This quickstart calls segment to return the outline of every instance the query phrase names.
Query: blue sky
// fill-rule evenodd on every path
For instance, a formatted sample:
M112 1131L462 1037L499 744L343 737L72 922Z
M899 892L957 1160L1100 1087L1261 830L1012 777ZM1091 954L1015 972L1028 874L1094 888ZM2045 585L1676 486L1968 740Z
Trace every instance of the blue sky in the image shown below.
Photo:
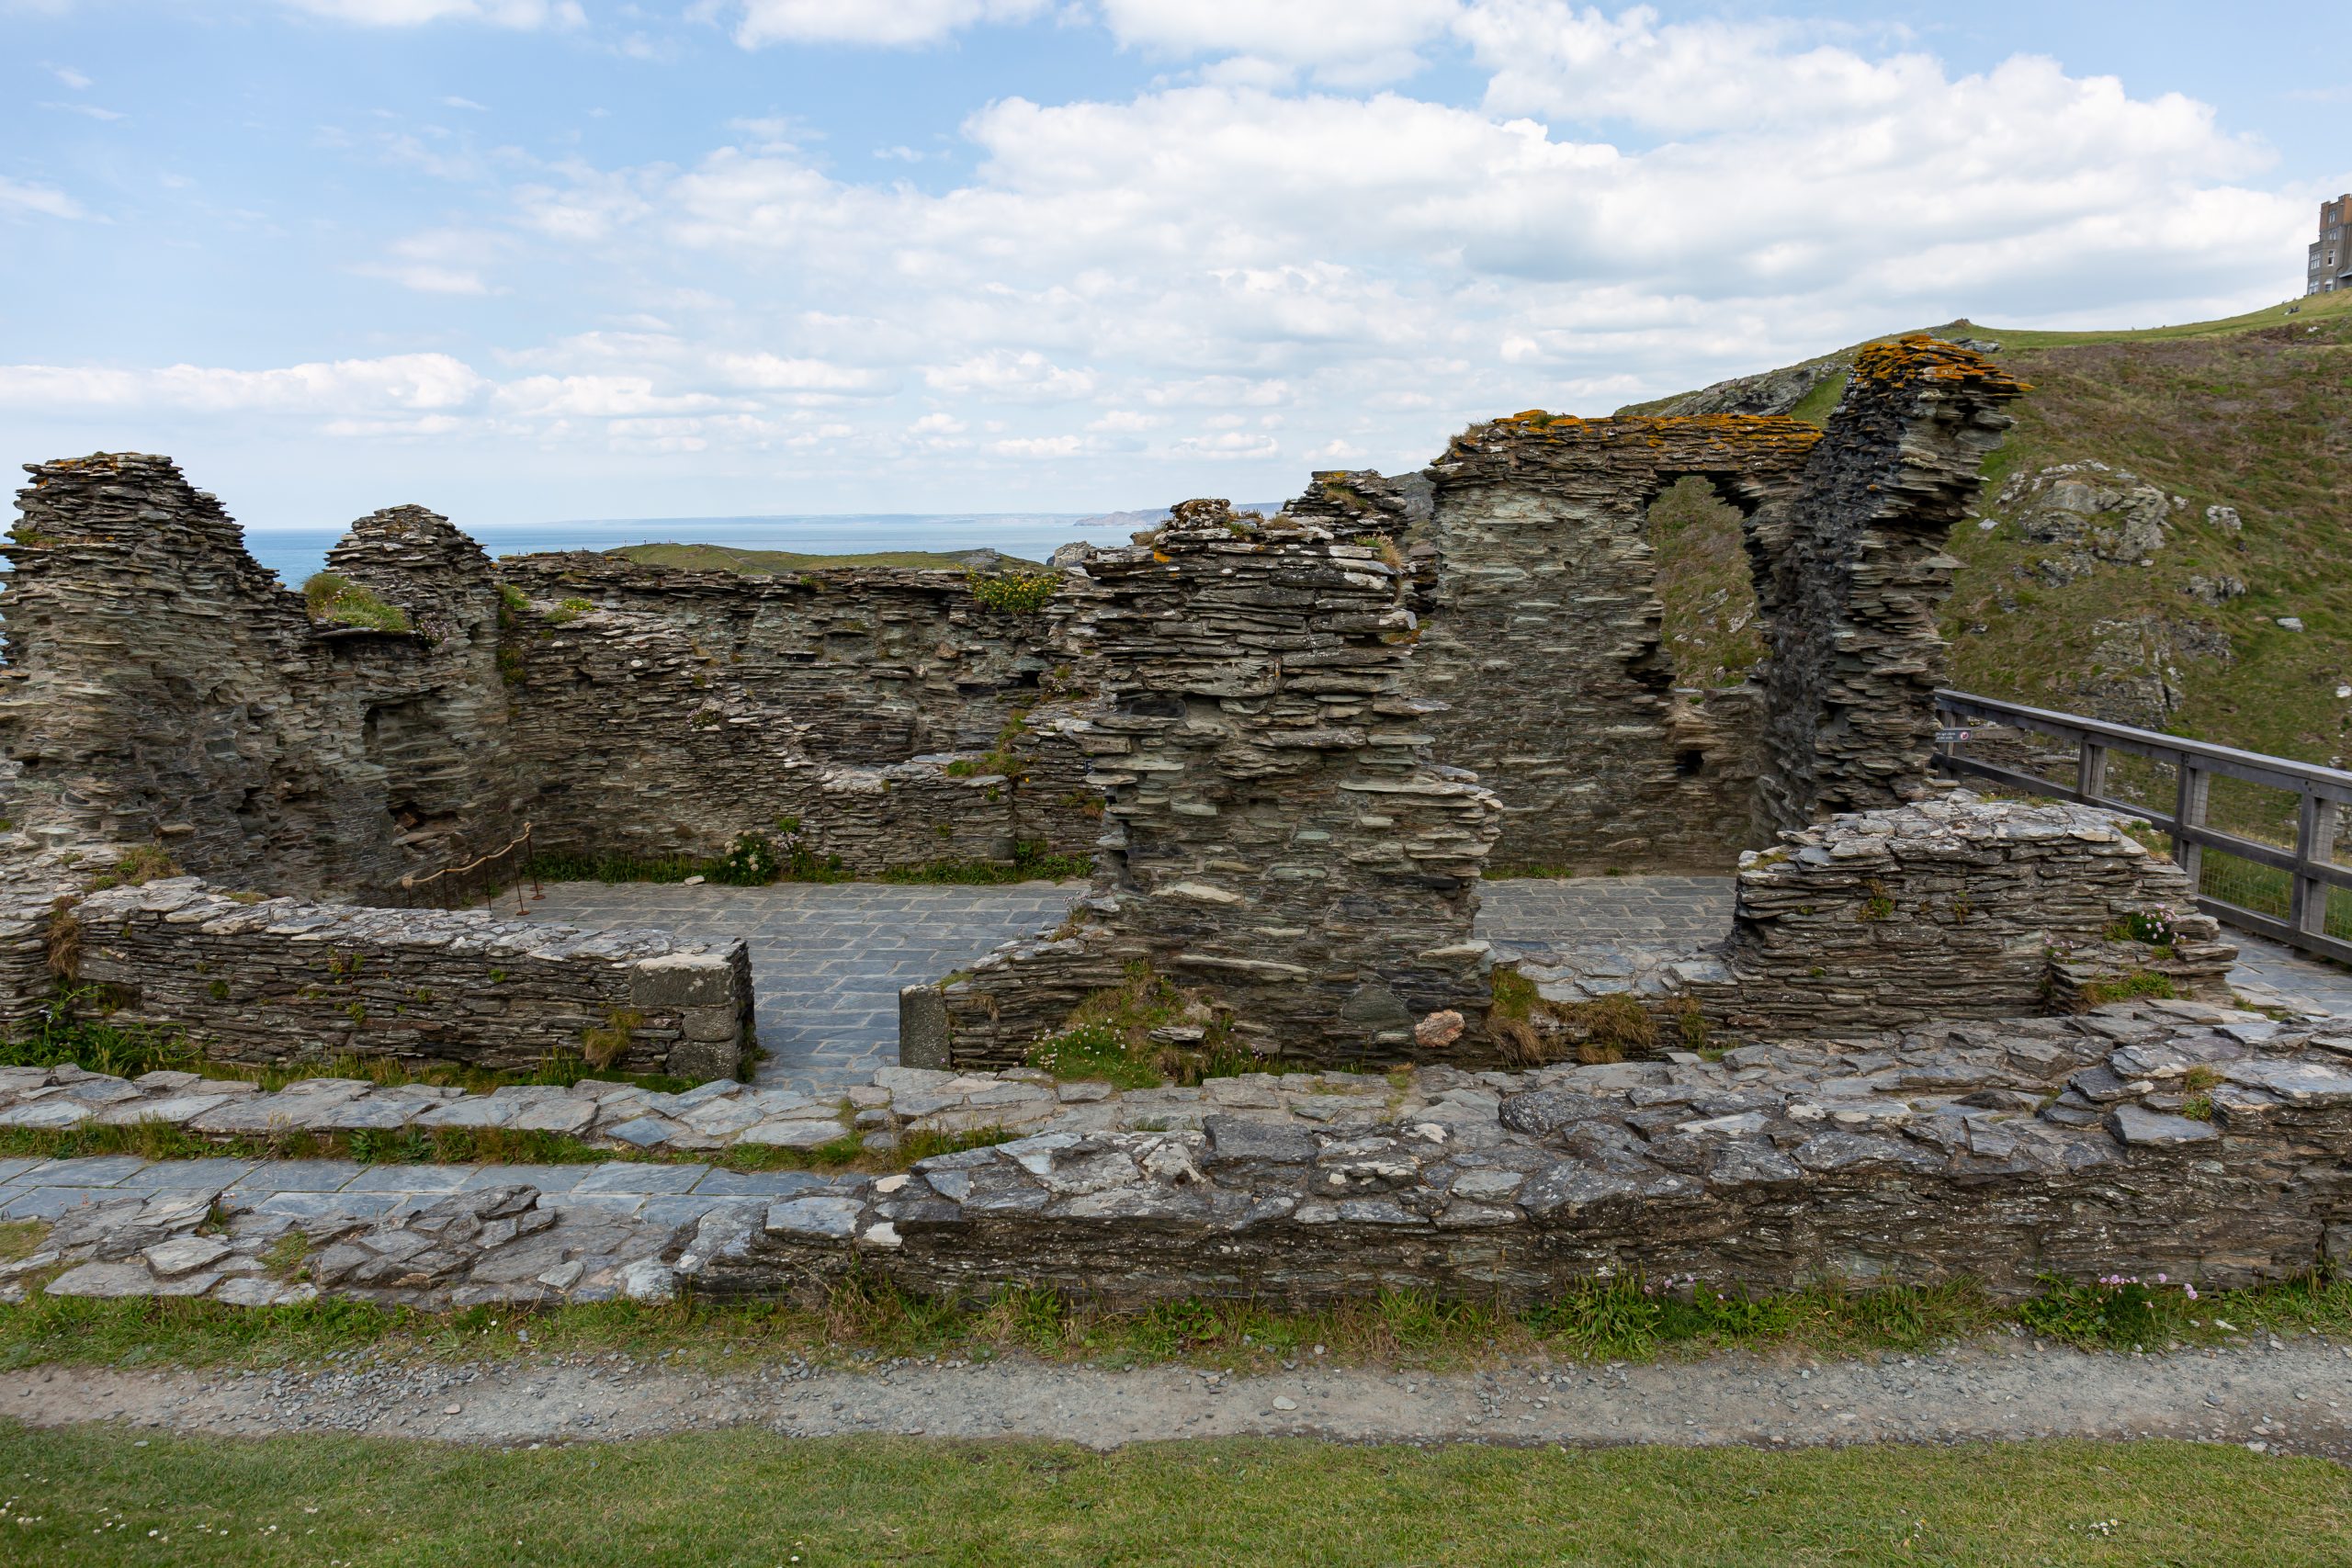
M1954 315L2008 324L2154 324L2252 308L2294 292L2317 200L2352 186L2352 31L2301 8L2018 5L1600 8L1525 0L0 0L0 434L12 463L107 447L167 451L252 526L317 526L408 500L486 525L571 517L863 511L1072 511L1295 493L1313 468L1419 466L1469 421L1532 405L1584 412Z

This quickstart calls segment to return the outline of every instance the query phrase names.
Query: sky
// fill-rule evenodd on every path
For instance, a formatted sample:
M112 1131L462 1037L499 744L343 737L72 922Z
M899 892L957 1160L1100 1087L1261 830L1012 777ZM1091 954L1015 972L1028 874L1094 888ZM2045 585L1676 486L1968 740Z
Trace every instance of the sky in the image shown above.
M168 452L251 527L321 527L407 501L482 525L573 518L865 512L1080 512L1295 494L1318 468L1419 468L1469 423L1532 406L1586 414L1957 315L2000 326L2152 325L2238 312L2298 293L2319 200L2352 188L2352 30L2317 6L2019 3L1600 6L1522 0L0 0L0 451L13 464L107 448Z

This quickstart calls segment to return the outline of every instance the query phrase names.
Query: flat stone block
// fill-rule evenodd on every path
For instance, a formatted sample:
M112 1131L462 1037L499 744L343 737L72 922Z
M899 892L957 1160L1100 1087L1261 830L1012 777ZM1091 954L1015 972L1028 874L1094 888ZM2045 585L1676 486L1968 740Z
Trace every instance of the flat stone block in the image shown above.
M787 1197L820 1190L829 1185L825 1178L807 1171L742 1172L714 1167L694 1188L695 1194L726 1197Z
M347 1160L322 1159L270 1161L258 1165L239 1179L232 1190L243 1192L292 1191L338 1191L372 1167Z
M683 1194L691 1190L712 1168L705 1164L659 1164L631 1161L612 1161L602 1166L582 1179L571 1190L579 1197L604 1194Z
M119 1190L168 1190L228 1188L249 1172L260 1168L259 1163L250 1159L217 1157L157 1161L121 1181Z
M328 1193L299 1192L275 1193L258 1197L253 1202L254 1213L300 1222L368 1221L391 1211L401 1195L393 1192L355 1192L346 1190Z
M117 1185L153 1163L139 1156L73 1156L52 1160L36 1168L26 1179L45 1186L60 1187L75 1186L101 1187Z
M45 1220L53 1219L65 1212L95 1202L115 1201L123 1195L117 1190L76 1187L34 1187L27 1189L10 1189L11 1193L19 1193L0 1209L0 1219L14 1220L35 1219Z
M538 1165L499 1164L475 1168L461 1190L473 1190L512 1185L532 1186L543 1195L569 1192L585 1177L604 1168L595 1164Z
M367 1167L341 1190L346 1192L424 1192L447 1193L461 1190L476 1168L467 1166L406 1165L389 1164Z
M631 968L629 977L631 1002L640 1009L662 1010L737 1002L733 966L724 953L690 954L675 953L639 961Z
M0 1160L0 1186L12 1183L32 1172L47 1162L40 1157L13 1157Z

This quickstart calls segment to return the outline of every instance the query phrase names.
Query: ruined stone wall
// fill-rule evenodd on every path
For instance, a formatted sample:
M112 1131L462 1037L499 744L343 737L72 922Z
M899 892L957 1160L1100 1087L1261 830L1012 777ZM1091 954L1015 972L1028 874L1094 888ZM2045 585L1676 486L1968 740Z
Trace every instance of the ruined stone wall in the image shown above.
M1374 547L1348 544L1311 523L1237 518L1223 502L1188 502L1148 545L1092 555L1064 591L1068 640L1098 702L1071 728L1107 801L1095 886L1066 934L1002 950L944 988L945 1053L957 1063L1014 1064L1036 1037L1061 1026L1072 1001L1138 962L1204 998L1191 1037L1214 1030L1261 1055L1315 1061L1404 1058L1423 1052L1477 1054L1487 992L1485 946L1472 939L1477 874L1495 833L1496 802L1468 773L1432 761L1430 705L1401 689L1416 620L1400 601L1400 578Z
M501 700L482 624L496 612L485 559L442 520L411 507L361 520L337 558L396 604L416 606L409 632L313 625L300 602L245 553L240 530L210 495L193 490L166 457L118 453L36 466L6 547L13 567L6 609L8 695L0 705L0 739L13 765L6 810L38 843L162 842L183 864L231 881L297 889L367 892L439 859L447 835L462 820L487 837L504 826L495 778Z
M78 979L108 987L122 1008L114 1018L182 1029L211 1059L262 1064L327 1060L345 1055L526 1072L558 1056L604 1057L599 1066L704 1080L735 1077L751 1040L752 997L745 943L691 943L655 931L590 931L495 917L484 911L398 910L229 896L191 876L88 894L74 911L83 934Z
M1497 863L1594 872L1637 863L1661 868L1714 866L1753 834L1755 761L1754 710L1734 700L1697 701L1674 690L1673 662L1662 644L1654 552L1647 539L1647 511L1659 493L1685 475L1701 475L1745 512L1788 489L1820 434L1784 417L1577 420L1532 412L1478 425L1456 438L1430 471L1435 484L1428 536L1435 547L1436 578L1413 685L1448 705L1433 723L1440 756L1476 772L1504 800L1505 826Z
M1793 493L1769 500L1750 517L1748 534L1769 654L1763 671L1769 763L1761 776L1763 811L1770 826L1792 829L1827 816L1917 799L1926 788L1936 721L1931 700L1947 667L1936 617L1959 562L1942 549L1951 527L1965 515L1979 488L1981 464L2012 422L2000 406L2028 389L1979 355L1932 339L1915 337L1860 350L1850 381Z
M512 614L508 647L516 767L532 784L523 807L542 847L648 855L720 852L741 832L775 832L788 819L805 842L860 873L941 859L1008 860L1021 840L1063 853L1087 853L1097 832L1080 757L1055 730L1055 676L1043 616L983 607L962 571L857 568L768 576L654 568L600 555L574 553L509 558L499 570L528 602Z
M1973 1281L1998 1296L2032 1294L2041 1276L2163 1275L2211 1288L2294 1278L2352 1257L2352 1039L2241 1011L2169 1005L2108 1009L2095 1019L1939 1025L1838 1050L1781 1043L1736 1049L1723 1059L1560 1066L1524 1076L1424 1068L1400 1089L1381 1079L1219 1079L1193 1090L1142 1091L1148 1107L1046 1103L1039 1131L1016 1142L918 1160L911 1172L707 1215L676 1263L699 1293L811 1297L852 1268L922 1293L981 1299L1003 1285L1053 1288L1115 1307L1203 1297L1326 1308L1400 1290L1513 1307L1550 1301L1595 1278L1688 1276L1724 1292Z
M1953 797L1851 815L1782 835L1778 848L1742 856L1725 985L1695 989L1723 1022L1742 1035L1840 1034L1935 1019L2007 1018L2079 1010L2137 986L2177 997L2227 1001L2227 973L2237 954L2211 917L2199 913L2185 874L2120 830L2110 815L2083 807L1982 800L1960 791Z

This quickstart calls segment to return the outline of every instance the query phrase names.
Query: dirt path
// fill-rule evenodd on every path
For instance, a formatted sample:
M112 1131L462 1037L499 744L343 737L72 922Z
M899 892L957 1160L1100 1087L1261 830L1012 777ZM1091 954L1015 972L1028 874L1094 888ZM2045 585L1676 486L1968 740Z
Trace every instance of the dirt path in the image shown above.
M2352 1348L2307 1339L2153 1356L2086 1355L2024 1341L1911 1357L1826 1362L1740 1355L1660 1365L1521 1364L1469 1375L1316 1369L1250 1377L1170 1367L1120 1371L1011 1359L983 1364L907 1362L851 1371L784 1363L713 1375L608 1356L457 1363L352 1358L337 1370L264 1372L37 1368L0 1374L0 1415L37 1427L98 1420L179 1431L251 1436L335 1431L500 1445L621 1438L757 1423L795 1437L868 1433L1061 1438L1096 1448L1170 1438L1281 1434L1363 1441L1802 1446L1880 1440L1926 1442L2060 1437L2200 1438L2352 1460Z

